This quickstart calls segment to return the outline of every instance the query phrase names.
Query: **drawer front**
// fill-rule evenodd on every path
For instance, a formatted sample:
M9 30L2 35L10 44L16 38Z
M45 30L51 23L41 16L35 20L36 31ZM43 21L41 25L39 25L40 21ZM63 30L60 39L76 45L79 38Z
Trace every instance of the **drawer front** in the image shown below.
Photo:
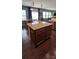
M49 32L52 30L52 25L50 26L48 26L37 30L36 33L39 34L43 33L44 35L44 33Z

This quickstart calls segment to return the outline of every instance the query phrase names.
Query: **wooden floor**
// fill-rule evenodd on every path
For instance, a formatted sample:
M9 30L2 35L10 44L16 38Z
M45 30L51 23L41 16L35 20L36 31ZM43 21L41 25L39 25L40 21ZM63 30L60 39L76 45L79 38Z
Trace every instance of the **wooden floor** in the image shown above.
M22 59L56 59L56 51L55 53L56 49L56 31L52 30L52 32L51 39L49 39L42 44L36 48L34 48L34 46L32 42L31 41L30 39L29 41L28 35L28 31L25 29L23 29L22 32Z

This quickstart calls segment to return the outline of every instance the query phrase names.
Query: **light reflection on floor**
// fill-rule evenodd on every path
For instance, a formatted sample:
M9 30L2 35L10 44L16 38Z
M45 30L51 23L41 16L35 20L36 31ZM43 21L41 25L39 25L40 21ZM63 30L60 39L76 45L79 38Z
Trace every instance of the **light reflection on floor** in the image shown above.
M24 27L22 30L22 40L24 45L27 45L26 48L30 47L29 41L28 38L28 33L26 29Z
M22 29L22 38L23 40L27 40L28 38L27 32L26 29Z

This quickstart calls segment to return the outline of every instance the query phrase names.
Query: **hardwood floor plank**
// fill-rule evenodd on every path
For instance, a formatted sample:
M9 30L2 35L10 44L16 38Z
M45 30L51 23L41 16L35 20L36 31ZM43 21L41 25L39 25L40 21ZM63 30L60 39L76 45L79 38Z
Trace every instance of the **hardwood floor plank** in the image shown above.
M22 37L22 59L56 59L55 50L56 52L56 31L51 30L53 31L52 32L51 39L50 39L46 41L36 48L33 47L33 43L28 39L28 31L25 29L24 28L24 33L21 35L25 35L25 37ZM22 31L23 33L23 30Z

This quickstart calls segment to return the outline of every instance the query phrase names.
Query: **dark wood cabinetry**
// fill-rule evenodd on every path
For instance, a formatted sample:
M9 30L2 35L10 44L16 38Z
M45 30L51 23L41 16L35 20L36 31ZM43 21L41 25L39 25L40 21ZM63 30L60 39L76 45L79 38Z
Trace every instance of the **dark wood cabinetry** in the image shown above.
M52 24L48 23L44 24L40 23L33 25L30 23L26 24L28 25L29 35L30 41L31 39L34 43L35 47L39 45L46 40L50 38L52 31L51 33L52 29ZM39 26L39 27L38 28L38 26Z

